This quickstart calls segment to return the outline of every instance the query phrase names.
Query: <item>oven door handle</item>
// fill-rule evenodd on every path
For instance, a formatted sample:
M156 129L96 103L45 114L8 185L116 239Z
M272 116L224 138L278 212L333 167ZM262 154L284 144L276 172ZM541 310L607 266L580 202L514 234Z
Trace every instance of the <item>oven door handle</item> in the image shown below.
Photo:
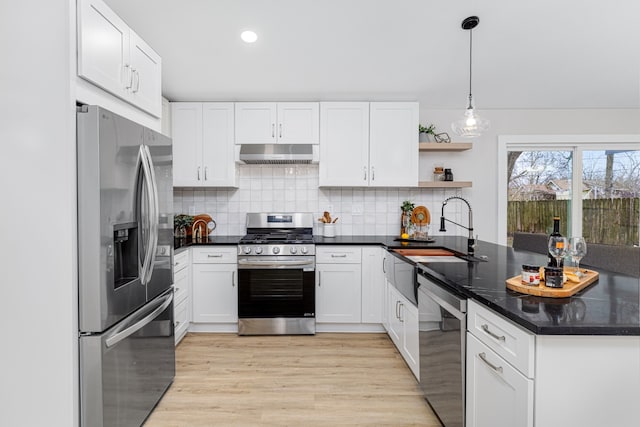
M254 261L238 260L238 266L257 267L278 267L301 266L307 266L312 267L314 262L304 261Z

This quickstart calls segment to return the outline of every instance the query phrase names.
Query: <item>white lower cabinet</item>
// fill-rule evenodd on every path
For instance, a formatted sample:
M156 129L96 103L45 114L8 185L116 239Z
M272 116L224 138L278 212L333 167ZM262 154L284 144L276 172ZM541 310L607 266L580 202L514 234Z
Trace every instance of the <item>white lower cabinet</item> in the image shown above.
M320 323L361 323L362 280L361 263L361 248L348 246L322 246L316 248L316 321Z
M472 300L469 300L467 317L466 382L466 427L534 427L534 371L535 335L527 331Z
M176 345L181 341L188 331L191 318L190 314L191 294L191 288L189 254L189 250L187 249L174 256L174 321L175 341Z
M387 295L386 302L387 306L388 328L388 334L403 357L405 361L417 379L419 379L419 335L418 308L408 300L391 284L387 282Z
M212 323L228 323L237 325L237 301L238 297L237 288L237 246L211 246L193 248L193 324Z
M362 276L362 290L361 319L363 323L381 324L383 321L383 302L385 289L384 286L383 255L383 248L376 246L364 246L362 249L362 262L361 266Z
M467 355L466 362L467 366L466 399L466 427L533 427L533 402L534 380L526 377L516 369L479 340L472 333L467 333Z

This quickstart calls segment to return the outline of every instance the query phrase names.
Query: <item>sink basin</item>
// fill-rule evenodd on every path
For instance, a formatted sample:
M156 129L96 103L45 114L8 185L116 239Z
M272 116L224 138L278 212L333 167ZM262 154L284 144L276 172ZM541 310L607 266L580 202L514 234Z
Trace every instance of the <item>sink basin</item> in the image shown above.
M428 263L431 262L486 262L487 259L464 254L455 253L446 249L432 248L409 248L407 249L393 249L393 251L415 262L424 262Z

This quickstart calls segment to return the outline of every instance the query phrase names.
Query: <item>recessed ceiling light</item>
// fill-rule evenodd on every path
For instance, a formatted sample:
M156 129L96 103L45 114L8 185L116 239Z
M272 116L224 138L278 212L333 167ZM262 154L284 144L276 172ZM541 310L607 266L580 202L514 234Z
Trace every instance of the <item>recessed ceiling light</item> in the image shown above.
M252 31L248 30L247 31L243 31L241 34L241 38L244 42L249 43L254 43L257 39L258 37L256 33Z

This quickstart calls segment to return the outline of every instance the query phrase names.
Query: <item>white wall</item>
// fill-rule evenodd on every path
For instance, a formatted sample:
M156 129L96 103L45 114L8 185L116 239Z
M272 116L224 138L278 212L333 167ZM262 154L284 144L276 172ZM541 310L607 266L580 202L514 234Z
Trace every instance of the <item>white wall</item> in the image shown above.
M3 326L0 367L0 424L8 426L77 426L77 305L75 247L75 119L71 82L71 17L75 7L75 0L35 0L27 2L2 2L0 8L1 48L3 65L0 69L0 92L3 98L0 106L2 155L0 159L0 178L2 206L0 213L2 306L0 322Z
M480 239L495 242L499 241L496 218L506 213L498 211L497 205L498 195L497 191L498 179L506 179L506 177L498 177L497 171L498 159L498 135L549 135L572 134L578 135L591 134L640 134L640 109L622 109L618 110L495 110L481 111L482 115L491 120L491 128L485 135L473 141L473 149L457 153L422 153L420 159L421 179L427 179L421 175L431 171L434 163L444 163L445 167L451 167L456 180L473 180L473 188L461 190L463 197L468 197L473 208L475 230ZM433 110L421 109L420 120L421 124L434 123L438 132L448 132L454 141L462 141L454 139L449 124L463 113L462 107L460 110Z

